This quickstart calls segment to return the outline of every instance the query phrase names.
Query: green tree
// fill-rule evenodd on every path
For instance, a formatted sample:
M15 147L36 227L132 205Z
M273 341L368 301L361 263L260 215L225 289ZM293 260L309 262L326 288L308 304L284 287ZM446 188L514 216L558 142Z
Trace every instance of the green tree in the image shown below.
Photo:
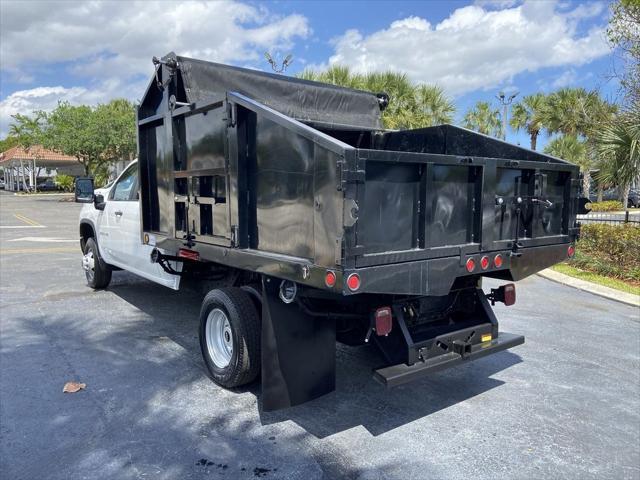
M23 114L12 115L13 120L10 126L9 135L15 139L17 145L18 145L28 152L34 147L42 143L43 137L45 118L45 114L40 111L35 111L31 116ZM29 162L29 166L20 159L20 172L22 179L22 184L26 190L28 185L24 171L28 170L31 179L36 182L37 178L37 173ZM37 150L33 149L36 154L34 157L38 158ZM35 182L31 186L35 189Z
M452 122L455 106L440 87L426 84L415 84L410 81L406 74L390 71L361 74L351 72L349 68L344 66L332 66L324 71L306 70L300 74L300 78L379 93L387 93L390 98L389 104L382 114L382 119L385 127L393 129L403 129L418 128Z
M44 137L44 143L47 148L75 157L85 170L85 174L96 173L104 174L111 162L122 160L132 160L136 152L136 133L135 108L132 103L124 99L117 99L105 104L101 104L94 108L85 105L75 106L62 102L51 112L47 116L47 127Z
M441 87L433 85L420 84L417 89L418 105L423 114L423 125L430 126L451 123L453 122L453 116L456 110L455 105L445 94Z
M136 126L135 107L133 103L125 99L115 99L108 103L97 106L94 112L94 123L100 130L102 137L104 150L101 154L102 161L111 162L121 160L133 160L137 150L136 135Z
M588 195L590 184L588 173L591 165L588 158L586 143L578 138L576 135L562 135L549 142L544 148L544 152L572 163L579 166L583 176L583 191L585 195Z
M526 96L519 102L513 105L509 122L512 128L516 131L525 130L530 137L530 145L532 150L535 150L537 146L537 139L540 133L546 126L548 115L547 103L546 96L540 92L535 94Z
M621 200L626 210L630 185L640 176L640 117L628 115L622 115L603 127L597 139L597 149L603 161L598 177L603 183L615 183L620 186Z
M1 140L0 141L0 152L4 152L16 146L20 143L18 138L14 136L10 135L8 135L8 136Z
M471 129L483 134L498 137L501 132L501 117L498 109L492 107L490 103L481 101L478 101L473 108L466 113L463 120L463 126L466 128Z
M100 161L101 155L105 148L104 134L97 125L93 109L87 105L73 106L67 102L60 102L56 108L47 115L48 126L44 136L44 142L45 147L76 158L83 167L87 176L93 169Z
M550 94L547 98L547 129L550 134L558 133L579 138L586 142L586 153L585 168L583 169L585 192L588 192L591 184L590 169L598 163L598 155L596 147L596 139L602 125L611 122L618 108L602 99L597 91L587 91L582 88L564 88Z
M611 4L611 15L606 33L609 41L618 57L622 60L621 71L613 72L619 79L625 95L625 106L637 115L640 111L640 0L617 0Z

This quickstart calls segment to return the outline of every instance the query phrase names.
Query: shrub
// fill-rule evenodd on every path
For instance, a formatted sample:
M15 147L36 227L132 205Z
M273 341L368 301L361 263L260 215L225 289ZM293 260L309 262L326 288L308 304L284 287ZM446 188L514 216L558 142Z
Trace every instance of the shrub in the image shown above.
M624 209L622 202L618 201L605 201L601 202L591 202L591 212L602 212L619 211Z
M576 255L569 263L578 268L609 276L640 283L640 227L629 224L619 225L595 224L582 225L580 239L577 244Z
M74 177L69 175L61 174L55 176L55 181L56 185L64 191L69 192L73 191L74 185Z

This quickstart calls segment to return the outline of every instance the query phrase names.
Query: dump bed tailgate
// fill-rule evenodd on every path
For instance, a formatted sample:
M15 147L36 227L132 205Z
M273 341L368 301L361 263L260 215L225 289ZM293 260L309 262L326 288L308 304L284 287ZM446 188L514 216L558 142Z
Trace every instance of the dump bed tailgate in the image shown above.
M561 260L566 254L566 247L577 235L575 211L579 194L578 168L566 162L517 147L504 148L500 157L486 155L497 153L494 142L500 146L508 144L454 127L448 127L449 141L441 138L442 149L435 141L419 144L427 135L414 134L418 140L410 141L406 132L396 132L405 137L404 141L387 143L384 148L358 148L346 174L349 185L345 186L346 208L357 220L346 230L345 265L355 270L368 269L379 277L405 276L405 284L414 282L412 275L424 283L443 283L438 289L424 287L410 289L412 293L436 294L450 288L455 278L473 273L512 279L520 278ZM490 260L488 267L465 271L466 261L471 257L478 265L485 254ZM457 144L450 140L454 133L467 137L466 142ZM496 269L493 260L496 254L501 254L501 267ZM445 276L446 280L434 280L435 275ZM415 262L431 263L416 267ZM405 148L404 152L388 148Z

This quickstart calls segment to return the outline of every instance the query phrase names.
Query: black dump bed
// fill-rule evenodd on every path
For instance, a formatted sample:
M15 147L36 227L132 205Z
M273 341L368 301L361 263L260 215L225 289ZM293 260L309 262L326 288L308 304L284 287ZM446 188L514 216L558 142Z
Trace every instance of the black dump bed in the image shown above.
M373 94L170 55L164 58L146 93L138 112L143 229L158 246L173 254L182 248L198 252L201 259L288 279L319 288L329 288L346 295L354 293L345 285L347 276L357 272L362 281L357 293L386 293L416 295L446 295L457 282L479 275L518 280L566 258L567 248L579 233L575 222L579 191L578 168L564 161L450 125L407 131L383 131L380 122L379 98ZM327 287L324 279L329 269L337 274L336 286ZM469 258L477 265L471 273L466 268ZM482 269L483 257L488 256L489 265ZM498 254L503 264L495 265Z

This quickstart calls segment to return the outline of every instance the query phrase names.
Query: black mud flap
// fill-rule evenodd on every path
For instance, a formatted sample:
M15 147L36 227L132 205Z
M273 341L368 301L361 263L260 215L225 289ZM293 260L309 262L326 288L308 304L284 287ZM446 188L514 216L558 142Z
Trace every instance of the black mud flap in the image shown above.
M335 320L306 314L295 302L286 305L278 296L280 280L270 277L263 277L262 314L262 342L261 349L262 371L262 407L264 411L271 411L301 404L331 392L335 389L335 365L336 331Z
M436 356L423 361L419 361L412 365L400 364L389 366L374 371L374 378L386 386L393 387L416 380L436 371L452 367L466 361L473 360L517 346L524 343L524 336L500 332L498 337L486 342L466 346L467 348L457 352L453 351Z

